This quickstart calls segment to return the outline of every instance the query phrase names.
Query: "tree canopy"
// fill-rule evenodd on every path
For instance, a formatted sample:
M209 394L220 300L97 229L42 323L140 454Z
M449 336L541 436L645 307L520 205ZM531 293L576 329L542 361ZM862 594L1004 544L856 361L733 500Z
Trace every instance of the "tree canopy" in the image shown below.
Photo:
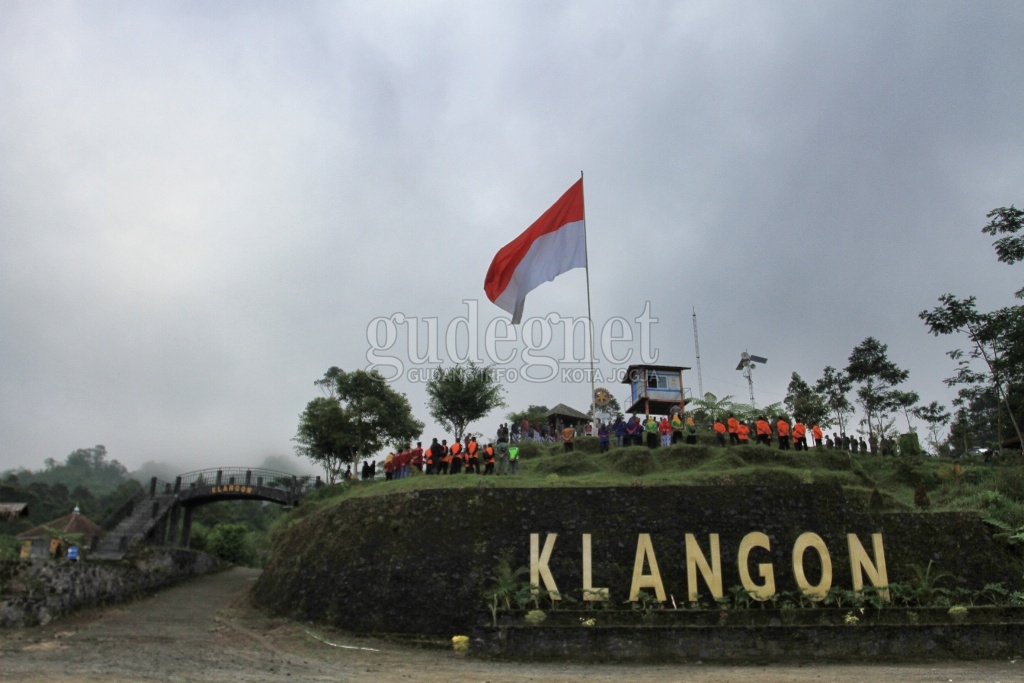
M310 400L300 417L297 433L293 440L297 442L296 451L324 467L327 483L335 483L344 466L370 456L387 446L401 448L421 436L424 425L413 417L407 396L392 389L378 372L359 370L348 372L332 366L323 377L313 383L326 395Z
M489 367L479 367L471 362L467 366L458 365L448 368L439 367L427 383L428 409L431 415L447 430L451 432L456 440L461 440L469 424L484 417L494 409L507 406L504 399L504 389L498 382Z

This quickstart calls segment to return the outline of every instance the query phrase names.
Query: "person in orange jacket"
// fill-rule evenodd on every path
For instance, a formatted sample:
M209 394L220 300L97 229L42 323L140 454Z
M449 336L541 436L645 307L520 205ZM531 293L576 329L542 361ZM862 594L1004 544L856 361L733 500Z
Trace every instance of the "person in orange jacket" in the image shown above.
M716 419L714 426L714 430L716 434L716 439L719 446L724 448L726 445L726 426L720 419Z
M812 427L812 435L815 443L816 449L823 449L823 433L819 425L816 422Z
M730 445L736 445L740 442L738 436L740 423L733 414L730 414L727 421Z
M768 421L764 416L760 416L756 421L755 425L756 437L756 442L759 444L769 446L771 445L772 431L771 427Z
M447 440L442 440L441 447L442 451L442 455L440 459L440 465L438 469L438 474L448 474L451 461L451 457L449 448L447 444Z
M468 458L466 472L480 474L479 459L479 448L475 437L467 437L466 449L467 457Z
M795 450L799 451L807 449L806 428L799 419L796 419L792 430L793 436L793 441L795 445Z
M780 416L779 416L776 424L780 450L790 450L790 428L789 423Z
M747 445L749 441L750 429L744 422L739 422L737 434L739 445Z
M493 444L488 444L485 448L484 458L485 456L485 468L484 473L485 475L494 474L495 460L495 452Z
M462 453L462 447L461 442L456 438L450 448L449 473L453 475L461 472L463 464Z

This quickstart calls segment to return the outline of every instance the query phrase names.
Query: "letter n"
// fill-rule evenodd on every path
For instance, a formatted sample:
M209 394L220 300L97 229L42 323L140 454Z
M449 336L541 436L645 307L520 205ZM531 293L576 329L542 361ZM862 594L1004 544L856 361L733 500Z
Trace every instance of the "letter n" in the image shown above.
M863 574L866 574L872 585L883 590L878 591L885 601L890 601L887 572L882 535L878 533L871 534L874 555L876 562L872 562L856 534L848 534L848 543L853 591L860 593L863 588Z
M557 537L557 533L547 533L542 552L539 548L539 534L530 534L530 581L532 585L539 588L541 580L543 581L544 587L550 594L551 600L560 600L559 592L548 565Z
M698 568L709 587L713 598L718 599L723 597L719 534L709 534L711 558L710 566L693 534L685 534L687 566L688 593L690 602L698 602L697 575Z
M631 588L629 597L629 601L638 601L640 588L654 588L657 599L663 602L667 599L655 556L650 534L643 533L638 535L638 540ZM647 575L642 574L645 561L650 565L651 573Z

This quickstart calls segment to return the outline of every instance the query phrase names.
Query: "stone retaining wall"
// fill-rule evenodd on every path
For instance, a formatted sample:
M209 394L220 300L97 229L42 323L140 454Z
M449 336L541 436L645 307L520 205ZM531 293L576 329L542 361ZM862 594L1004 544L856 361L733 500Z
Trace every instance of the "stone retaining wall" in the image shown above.
M640 533L649 535L668 597L685 603L688 582L685 534L692 534L708 554L711 533L719 536L724 590L739 585L738 551L741 540L751 532L765 533L772 547L750 556L752 573L760 562L773 565L778 591L795 591L793 543L804 531L818 534L830 551L835 586L850 589L851 573L847 534L856 534L872 558L871 534L882 534L890 584L911 581L913 566L952 573L956 585L976 590L996 581L1016 590L1021 582L1020 557L995 541L976 513L872 513L836 485L802 485L508 489L486 488L431 490L347 500L308 515L278 536L272 557L256 585L255 599L273 612L305 621L324 622L353 631L433 634L447 636L469 632L494 580L498 555L507 554L513 568L530 566L530 534L538 534L541 547L550 532L559 534L548 565L561 593L582 599L582 534L590 534L593 586L608 587L611 600L620 605L628 599ZM803 553L808 580L815 581L822 574L816 551Z
M21 627L43 624L80 607L119 602L178 581L223 569L226 564L206 554L182 549L160 549L144 548L136 558L119 561L82 561L73 563L65 560L19 560L0 563L0 627Z
M931 625L860 625L856 626L694 627L645 626L540 628L527 626L480 629L470 644L474 653L517 660L556 661L675 663L717 662L759 664L786 661L926 661L942 659L969 659L1020 658L1024 653L1024 624L991 624Z

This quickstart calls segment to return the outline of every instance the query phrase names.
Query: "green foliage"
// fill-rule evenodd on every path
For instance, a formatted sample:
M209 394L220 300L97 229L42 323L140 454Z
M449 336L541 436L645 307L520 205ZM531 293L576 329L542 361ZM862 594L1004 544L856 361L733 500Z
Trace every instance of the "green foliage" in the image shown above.
M60 484L72 489L87 491L89 496L104 496L116 491L118 487L128 481L128 474L126 468L116 460L107 460L107 450L102 444L89 448L79 448L68 455L62 464L51 457L44 460L45 468L37 472L26 470L9 470L0 475L5 480L14 479L11 483L27 487L37 483L52 486Z
M972 446L968 434L979 421L974 406L989 391L998 397L1012 430L1005 430L1022 440L1022 433L1016 417L1024 410L1024 385L1021 380L1024 375L1024 306L1011 306L987 313L977 311L975 296L962 299L948 293L939 298L940 305L930 311L922 311L919 315L933 335L965 334L970 343L969 351L955 349L946 354L957 363L957 373L945 381L949 386L961 386L959 398L953 403L961 407L963 414L958 413L951 436L965 451ZM1024 259L1024 235L1015 235L1022 229L1022 212L1011 205L991 211L986 216L992 220L981 232L992 235L1008 235L997 240L994 244L999 262L1012 264ZM1017 298L1024 298L1024 288L1016 292ZM1002 425L997 423L997 439ZM985 371L978 371L979 360ZM1020 451L1024 454L1024 441Z
M1002 234L1010 236L1000 238L993 243L999 261L1004 263L1011 264L1024 260L1024 234L1019 235L1015 233L1024 232L1024 212L1012 205L1008 208L1002 207L991 211L985 216L991 219L990 223L982 228L982 232L993 236Z
M904 382L910 374L888 359L887 352L888 347L873 337L867 337L859 345L854 348L849 358L846 373L853 382L859 385L856 391L857 401L865 411L869 434L883 436L885 432L883 425L889 411L900 407L901 393L894 388Z
M802 379L798 373L793 372L787 389L787 393L784 402L789 414L810 426L816 424L825 427L832 425L829 416L829 407L824 399L813 391L811 387Z
M514 422L521 423L523 419L527 419L532 427L546 422L549 408L543 405L534 405L530 404L526 410L508 413L506 416L510 424Z
M815 392L822 397L824 403L834 420L829 420L830 425L834 424L845 434L847 422L853 411L853 407L847 397L854 383L847 373L828 365L824 370L822 378L818 380L815 386Z
M555 474L562 476L575 476L595 472L599 469L591 457L586 454L578 452L571 452L561 455L546 459L538 463L536 469L537 473Z
M249 528L244 524L219 524L208 533L206 538L205 549L208 553L226 561L236 564L252 566L256 559L256 554L249 537Z
M917 434L914 431L899 435L897 442L898 455L902 457L919 457L923 454Z
M641 476L654 472L657 466L652 450L642 447L631 447L610 451L610 457L614 470L633 476Z
M21 542L13 536L4 534L0 534L0 561L7 560L13 560L18 558L20 553Z
M297 453L319 463L324 469L328 485L335 482L346 464L354 464L388 446L399 448L416 439L422 433L423 423L415 420L406 396L392 389L377 371L362 371L346 372L333 366L314 384L328 395L311 400L301 415L295 440Z
M478 367L471 362L466 366L459 365L446 369L440 366L427 383L428 407L430 414L443 426L454 435L457 440L461 440L469 424L484 417L494 409L506 406L503 396L504 390L489 367Z

